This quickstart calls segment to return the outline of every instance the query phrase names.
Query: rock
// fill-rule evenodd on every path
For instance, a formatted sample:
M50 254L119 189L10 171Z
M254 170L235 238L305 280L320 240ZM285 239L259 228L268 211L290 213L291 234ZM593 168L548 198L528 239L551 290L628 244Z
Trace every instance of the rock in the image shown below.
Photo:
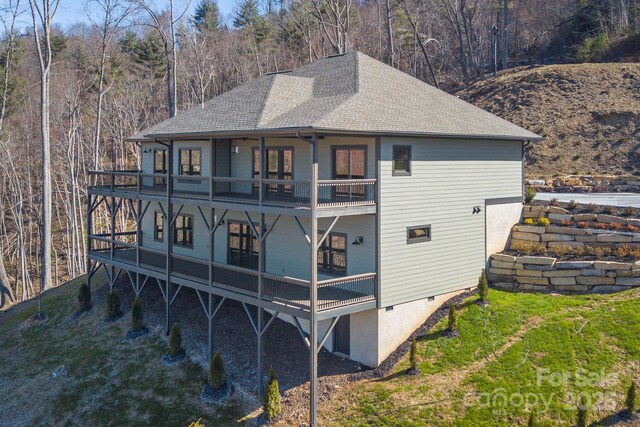
M568 210L561 207L555 206L549 206L548 212L550 213L557 214L570 214L570 212Z
M548 234L544 234L541 236L543 242L560 241L573 241L575 240L575 236L567 234L556 234L546 233Z
M609 293L622 291L630 289L629 288L625 286L605 285L597 285L592 287L592 292L599 293Z
M64 373L66 369L65 365L61 365L61 366L55 369L52 373L52 377L55 378L59 377L60 376Z
M544 265L552 265L556 262L556 258L540 256L521 256L517 258L517 262L523 264Z
M514 283L516 279L514 275L497 275L489 273L487 276L488 281L493 284L502 283Z
M549 284L549 280L548 278L534 277L528 277L520 276L516 278L517 283L522 284L548 285Z
M547 212L549 207L550 206L544 205L531 205L531 212Z
M566 221L570 221L573 219L572 215L566 214L557 214L551 213L547 217L552 221L559 222Z
M530 270L549 271L554 270L554 265L542 265L526 264L528 265L523 265L524 269Z
M554 225L550 225L546 230L546 233L554 233L564 235L585 235L589 232L585 229L574 228L570 227L566 227Z
M517 269L516 272L516 276L523 277L542 277L543 275L543 271L539 270L538 270Z
M598 217L598 222L607 223L626 224L626 219L621 217L603 214L599 214Z
M631 270L631 264L629 263L610 261L594 261L594 268L598 269L607 270Z
M515 231L526 233L542 234L546 232L545 227L536 226L522 225L516 225L514 228Z
M629 286L640 286L640 277L616 277L615 282L616 285Z
M615 279L608 277L590 277L578 276L576 279L576 283L584 285L611 285L615 284Z
M501 282L492 282L492 287L499 289L506 290L514 290L515 288L515 283L513 282L507 282L509 283Z
M602 242L625 243L629 243L633 240L632 236L619 234L601 234L597 236L597 242Z
M589 268L593 265L593 261L556 261L556 269L560 270L583 269Z
M553 277L555 278L550 278L550 283L555 286L559 286L576 285L576 281L575 277Z
M556 290L564 292L588 292L590 287L586 285L557 285Z
M606 271L604 270L594 269L588 268L590 269L585 269L581 270L581 276L588 277L605 277L606 275Z
M580 275L581 271L582 270L555 270L551 271L544 271L543 273L543 277L555 278L560 277L575 277Z
M515 274L515 270L513 269L495 268L491 267L489 270L490 275L491 274L498 275L511 275Z
M575 214L574 213L573 218L575 222L583 222L596 221L597 219L597 215L595 214Z
M632 270L640 270L640 261L637 261L632 264Z
M548 242L548 248L552 249L553 248L561 246L569 246L575 249L576 248L582 248L585 246L584 243L580 242L565 241L562 241L558 242Z
M531 180L527 180L527 184L532 185L545 185L546 183L544 179L529 179Z
M517 257L511 255L503 254L494 254L492 255L491 256L492 260L500 261L505 262L515 262Z
M512 233L512 237L513 239L529 241L536 242L540 242L540 235L538 234L513 231Z
M491 263L491 268L506 269L514 269L514 262L506 262L494 260L492 260Z
M546 285L542 285L528 284L522 283L524 284L519 284L517 287L518 290L531 291L548 291L550 286Z
M576 241L581 242L588 243L592 243L597 242L597 236L593 235L586 235L582 236L576 235L578 236L575 236Z

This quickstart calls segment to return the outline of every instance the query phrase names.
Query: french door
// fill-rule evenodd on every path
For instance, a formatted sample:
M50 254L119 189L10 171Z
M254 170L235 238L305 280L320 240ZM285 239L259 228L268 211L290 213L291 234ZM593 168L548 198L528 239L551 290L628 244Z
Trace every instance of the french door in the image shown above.
M340 180L348 180L365 179L366 175L366 147L355 146L351 147L335 147L332 149L333 153L333 179ZM334 197L339 198L343 198L356 199L365 197L365 185L350 184L342 186L336 186L335 189Z
M154 163L153 174L167 174L168 163L167 154L167 149L154 149ZM154 186L162 186L166 185L166 179L162 177L154 177Z
M293 179L293 148L286 147L286 148L267 147L265 150L265 179L285 181ZM283 183L270 183L265 187L267 192L272 194L291 195L293 188L291 184ZM257 147L254 150L254 178L259 180L259 153Z
M228 246L228 264L256 270L258 267L259 245L258 239L254 235L249 224L244 222L229 221Z

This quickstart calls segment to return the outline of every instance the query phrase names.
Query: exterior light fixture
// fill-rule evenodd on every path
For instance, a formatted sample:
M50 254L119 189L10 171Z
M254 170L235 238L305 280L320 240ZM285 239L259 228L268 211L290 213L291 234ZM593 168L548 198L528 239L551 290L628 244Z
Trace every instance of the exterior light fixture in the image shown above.
M232 145L232 153L237 154L239 153L239 147L238 145L234 145L233 147Z
M363 236L356 236L354 242L352 242L352 245L359 245L363 244Z

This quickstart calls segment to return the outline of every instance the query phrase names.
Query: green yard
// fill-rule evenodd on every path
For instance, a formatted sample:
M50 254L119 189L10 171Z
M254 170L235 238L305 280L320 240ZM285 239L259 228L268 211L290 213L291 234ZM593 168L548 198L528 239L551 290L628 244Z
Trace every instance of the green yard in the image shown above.
M580 296L520 294L492 290L490 294L491 305L484 309L473 303L474 297L462 304L459 322L460 338L448 339L440 336L446 325L444 321L417 343L423 375L411 376L403 373L409 365L406 357L387 378L353 384L322 407L323 425L429 426L440 425L474 426L483 425L525 425L530 412L535 409L540 425L571 425L576 415L576 398L591 399L595 405L590 411L590 421L598 421L624 408L624 393L632 378L640 380L640 290L611 295L584 295Z

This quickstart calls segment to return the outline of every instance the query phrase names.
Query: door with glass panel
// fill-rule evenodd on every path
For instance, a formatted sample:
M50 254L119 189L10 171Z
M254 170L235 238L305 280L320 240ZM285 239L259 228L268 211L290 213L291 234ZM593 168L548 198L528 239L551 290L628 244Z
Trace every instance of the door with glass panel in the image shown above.
M256 270L258 267L259 245L258 240L252 231L248 223L236 221L229 221L228 240L228 264Z
M289 147L265 147L265 179L283 181L289 181L293 179L293 148ZM279 182L275 183L269 183L264 187L267 193L265 197L275 199L288 198L293 195L293 186L285 182ZM259 180L259 152L257 148L254 151L254 178Z
M153 153L154 155L154 165L153 174L166 174L168 165L167 153L167 149L161 148L163 149L154 149ZM166 177L154 177L153 183L154 187L164 187L166 184Z
M356 146L351 147L335 147L332 149L333 153L333 179L338 180L351 180L364 179L366 176L366 147ZM365 186L356 184L336 186L333 195L334 199L342 199L357 200L364 199L365 195Z

